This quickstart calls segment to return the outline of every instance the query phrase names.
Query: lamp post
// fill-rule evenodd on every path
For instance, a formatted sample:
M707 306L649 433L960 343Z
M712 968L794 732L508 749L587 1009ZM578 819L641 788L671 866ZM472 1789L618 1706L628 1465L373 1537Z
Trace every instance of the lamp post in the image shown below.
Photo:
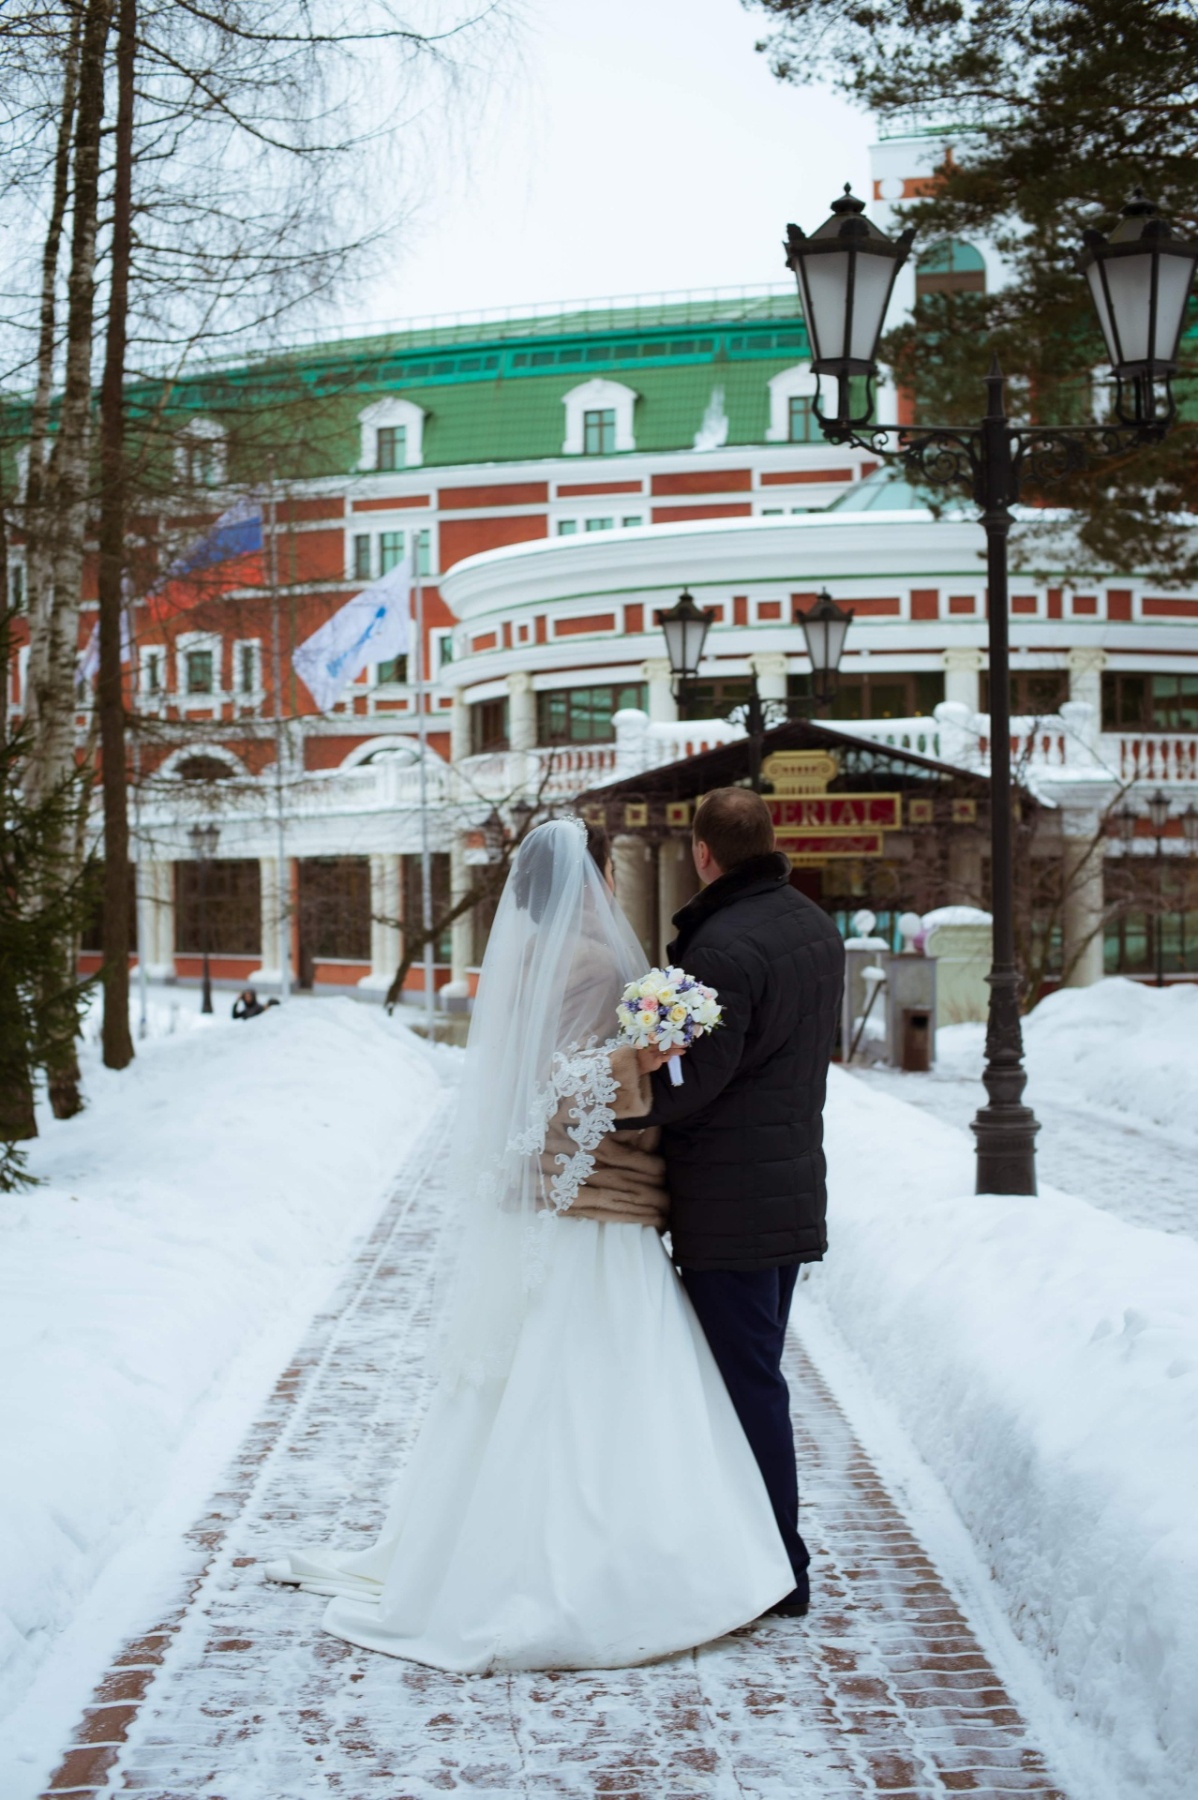
M671 670L674 699L679 699L687 682L697 675L708 633L717 615L714 609L699 608L690 592L684 590L675 606L655 614L655 621L663 630Z
M793 622L802 628L812 669L812 691L819 705L828 704L835 692L839 666L854 611L840 607L825 588L807 613L795 608ZM698 608L689 592L683 592L674 608L655 614L664 633L676 700L688 682L697 673L708 631L716 615L714 610ZM767 726L766 707L759 692L756 670L752 668L746 718L750 755L750 777L752 789L759 793L762 741ZM789 719L792 706L790 699L769 701L770 710L778 709Z
M1156 883L1156 914L1154 934L1155 966L1155 985L1160 989L1164 984L1163 955L1164 905L1163 843L1170 809L1169 797L1158 787L1147 801L1147 808L1155 841Z
M817 391L816 410L825 438L901 463L918 483L965 489L975 499L985 531L988 576L993 947L984 1082L989 1100L975 1118L978 1192L1035 1194L1035 1136L1040 1126L1022 1099L1025 1084L1013 923L1007 541L1024 474L1046 481L1087 465L1095 456L1118 455L1161 438L1177 414L1171 383L1198 247L1181 241L1137 189L1109 239L1088 230L1078 262L1094 298L1117 386L1112 418L1101 426L1051 427L1013 425L1005 411L1005 379L995 357L986 380L985 416L973 427L917 427L878 423L873 418L878 342L898 269L910 254L912 228L893 241L864 217L864 205L846 187L829 219L809 238L794 224L787 226L786 261L796 276L813 353L812 371L836 382L836 413L827 416Z
M208 866L215 854L219 836L219 827L212 823L204 825L197 824L190 827L189 834L194 859L199 865L199 896L202 949L202 992L201 1013L213 1014L210 969L210 953L208 899Z

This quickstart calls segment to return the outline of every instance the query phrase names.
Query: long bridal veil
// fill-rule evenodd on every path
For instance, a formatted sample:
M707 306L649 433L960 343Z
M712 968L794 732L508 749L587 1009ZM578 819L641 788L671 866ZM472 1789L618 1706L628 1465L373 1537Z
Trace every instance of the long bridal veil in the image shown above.
M562 1219L592 1169L599 1141L614 1124L615 1087L609 1054L621 985L644 970L644 955L589 855L582 825L562 818L532 830L514 858L484 961L447 1174L448 1202L433 1320L432 1372L440 1378L378 1538L368 1550L302 1549L266 1569L271 1578L329 1596L324 1628L351 1643L463 1674L506 1668L622 1667L696 1645L754 1618L794 1583L761 1476L706 1342L655 1230L635 1223ZM555 1147L567 1123L570 1148L546 1152L549 1121Z
M588 851L585 827L575 818L558 818L533 829L515 855L487 946L469 1037L449 1170L450 1209L446 1217L434 1310L434 1365L439 1375L475 1382L506 1374L527 1304L543 1270L545 1238L554 1214L569 1207L594 1165L593 1148L611 1124L614 1087L605 1050L615 1040L615 1005L623 984L644 972L645 955ZM565 1101L574 1153L557 1157L557 1169L547 1174L542 1161L548 1123Z

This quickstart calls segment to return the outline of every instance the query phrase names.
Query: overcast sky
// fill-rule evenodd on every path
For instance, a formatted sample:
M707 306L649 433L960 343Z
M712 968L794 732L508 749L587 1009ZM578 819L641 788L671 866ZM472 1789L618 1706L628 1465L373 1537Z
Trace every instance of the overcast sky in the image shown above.
M495 83L483 122L460 133L461 150L443 159L389 273L351 310L373 321L538 302L787 280L779 247L788 218L813 229L846 179L864 194L871 121L828 92L779 84L753 46L765 20L733 0L526 0L517 78Z

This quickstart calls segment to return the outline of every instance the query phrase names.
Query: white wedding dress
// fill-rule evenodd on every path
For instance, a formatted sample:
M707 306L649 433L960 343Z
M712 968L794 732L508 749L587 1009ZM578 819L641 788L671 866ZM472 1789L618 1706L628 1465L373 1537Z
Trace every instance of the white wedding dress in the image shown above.
M546 1048L594 1046L593 993L583 1007L570 987L568 936L552 928L562 908L577 940L580 921L594 950L597 918L619 958L599 1004L602 1015L644 960L586 853L585 838L574 821L556 821L533 832L522 847L493 929L470 1045L483 1085L464 1082L463 1108L513 1105L524 1130L474 1119L469 1154L476 1157L502 1141L503 1179L475 1184L476 1205L458 1217L440 1335L441 1378L378 1541L364 1553L304 1550L266 1567L267 1577L330 1597L323 1626L353 1644L455 1672L626 1666L695 1646L751 1621L793 1588L794 1578L760 1473L700 1327L656 1230L644 1225L561 1216L593 1162L587 1151L612 1121L594 1077L594 1050L546 1061ZM549 1114L564 1096L574 1099L578 1151L547 1201L524 1210ZM533 886L534 954L503 929L534 855L553 870L550 900ZM536 1078L537 1095L525 1092L519 1045ZM488 1005L483 1000L488 970L496 975Z

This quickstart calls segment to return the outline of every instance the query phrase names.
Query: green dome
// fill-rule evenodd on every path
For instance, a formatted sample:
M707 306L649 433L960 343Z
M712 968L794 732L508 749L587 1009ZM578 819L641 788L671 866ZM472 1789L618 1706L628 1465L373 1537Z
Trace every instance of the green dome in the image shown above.
M882 465L848 489L824 510L831 512L869 512L928 511L929 501L924 491L912 485L903 469Z

